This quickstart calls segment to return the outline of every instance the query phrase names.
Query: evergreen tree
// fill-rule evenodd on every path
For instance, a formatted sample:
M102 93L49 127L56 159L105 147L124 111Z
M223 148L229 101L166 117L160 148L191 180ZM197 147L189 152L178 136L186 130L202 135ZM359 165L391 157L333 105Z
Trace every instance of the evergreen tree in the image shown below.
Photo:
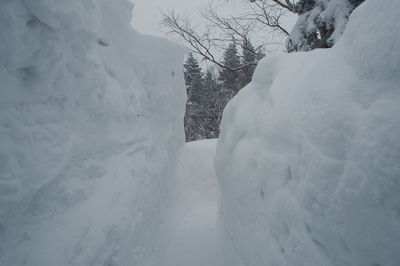
M243 40L242 61L241 65L245 66L240 72L240 81L239 83L241 88L242 88L251 82L254 71L256 67L256 62L258 61L257 54L252 44L249 39L245 39Z
M188 56L184 64L184 75L187 92L188 100L186 106L186 111L185 115L184 122L186 137L186 141L191 141L204 138L203 136L204 134L202 118L200 114L202 109L202 96L204 88L203 74L197 60L191 52Z
M235 71L240 65L240 58L237 49L236 44L232 42L229 45L227 49L223 55L223 64L229 68L224 68L220 71L219 75L219 79L222 83L223 90L226 92L229 98L233 97L238 92L240 88L239 81L239 71Z
M203 89L203 77L202 70L197 60L194 56L193 53L189 53L188 58L187 58L185 63L184 64L184 75L188 98L189 101L194 101L198 100L196 94L202 93L201 92L202 87Z
M307 51L319 48L328 48L333 46L338 40L343 33L350 15L356 7L360 5L365 0L343 0L339 1L333 0L298 0L297 2L288 4L290 11L299 15L297 21L288 38L286 44L288 52Z
M223 107L219 106L219 102L218 100L220 96L220 87L215 76L214 71L210 68L208 68L205 75L204 82L204 99L203 99L206 116L204 126L205 131L206 135L205 136L207 139L212 138L218 138L219 134L219 127L222 115Z
M194 57L193 53L189 53L189 54L184 64L184 75L186 86L191 86L193 79L199 76L201 76L201 68L198 63L197 59Z
M215 88L216 85L217 87L217 83L215 77L215 76L211 68L208 68L205 75L204 82L205 86L209 88Z
M208 68L204 77L204 101L208 106L213 105L213 104L215 101L215 99L218 95L218 84L215 76L213 72L210 68Z
M200 103L202 100L204 92L204 84L203 73L200 73L200 75L194 75L193 78L190 88L191 93L190 94L189 100L194 103Z

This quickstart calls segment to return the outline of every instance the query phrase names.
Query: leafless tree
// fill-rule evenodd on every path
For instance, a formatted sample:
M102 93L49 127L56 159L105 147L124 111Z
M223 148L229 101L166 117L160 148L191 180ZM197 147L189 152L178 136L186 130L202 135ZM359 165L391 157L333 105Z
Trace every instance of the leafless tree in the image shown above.
M249 65L243 65L236 69L231 69L223 64L216 56L216 51L226 48L226 42L233 42L245 49L246 40L256 33L261 33L269 35L258 38L264 41L257 44L255 52L268 46L276 44L287 38L286 47L288 52L312 50L318 48L328 48L333 46L344 30L351 12L365 0L348 0L342 1L328 0L228 0L238 2L242 11L238 14L227 16L220 15L214 4L215 0L200 14L206 22L205 28L192 25L188 17L182 17L172 12L164 13L162 23L169 32L178 35L189 45L191 49L205 60L211 61L220 67L235 70L241 69ZM298 19L294 29L290 32L283 26L282 18L289 13L298 15ZM332 11L324 14L325 9Z
M207 8L203 9L200 13L205 22L201 27L197 25L192 24L189 17L177 14L173 11L163 13L162 26L171 34L179 36L185 43L189 45L193 52L199 55L204 60L210 61L220 67L234 71L242 69L251 65L257 64L257 62L244 64L234 69L227 66L218 58L217 54L226 49L227 43L232 42L243 49L247 49L246 42L256 32L262 32L264 36L260 40L250 52L257 53L264 52L267 45L275 45L275 47L289 34L287 29L282 26L281 19L288 11L274 0L259 0L255 1L243 0L241 3L241 12L235 15L225 16L219 14L216 2L211 2ZM268 34L268 38L264 37Z

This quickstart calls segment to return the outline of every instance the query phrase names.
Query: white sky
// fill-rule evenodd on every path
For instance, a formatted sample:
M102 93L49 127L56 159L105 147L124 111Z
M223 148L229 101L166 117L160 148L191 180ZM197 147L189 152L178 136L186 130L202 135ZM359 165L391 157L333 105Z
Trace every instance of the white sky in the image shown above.
M165 11L174 10L178 14L186 14L193 19L193 24L200 23L203 21L199 18L199 10L207 6L211 0L131 0L135 6L133 12L133 27L141 33L172 38L180 43L186 45L178 39L164 33L167 30L160 27L160 22L162 18L160 12ZM213 0L215 1L219 1L223 4L221 9L219 11L227 14L231 14L235 12L233 7L235 2L239 4L240 0ZM291 29L297 17L293 16L288 18L284 22L285 28Z
M174 10L180 14L187 13L195 19L197 16L197 10L202 7L206 6L209 2L209 0L131 0L135 5L133 13L133 22L134 28L140 32L149 34L154 35L163 35L159 25L161 18L160 11Z

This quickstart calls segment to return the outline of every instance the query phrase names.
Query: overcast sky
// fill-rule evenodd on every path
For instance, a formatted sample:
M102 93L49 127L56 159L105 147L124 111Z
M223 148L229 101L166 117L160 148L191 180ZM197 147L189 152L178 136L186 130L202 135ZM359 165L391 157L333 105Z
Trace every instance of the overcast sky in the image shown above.
M159 25L161 18L160 11L174 10L178 13L182 14L186 12L195 20L197 16L197 10L202 7L206 6L210 0L131 0L134 2L135 6L133 13L133 17L134 27L140 32L155 35L162 35Z
M175 36L167 36L164 32L167 30L160 27L160 22L162 17L160 12L172 10L179 14L188 14L194 24L203 22L199 16L199 10L208 6L211 0L131 0L135 6L133 12L133 27L141 33L171 38L181 44L186 45L184 42ZM221 1L222 5L218 12L222 12L227 14L231 14L238 10L234 8L235 2L239 4L240 0L215 0L214 1ZM291 29L296 19L295 15L285 19L284 24L286 29ZM279 45L274 48L273 46L268 47L268 49L283 49L283 43L282 46Z
M160 11L175 10L177 13L182 14L187 13L192 17L194 21L198 21L198 10L202 8L207 6L210 0L131 0L135 5L133 12L133 18L134 26L139 32L155 35L163 35L162 31L159 25L161 18ZM284 22L289 30L293 24L295 20L294 16L288 19ZM223 6L229 14L229 6L235 4L227 4ZM233 3L238 1L235 0L229 1L227 0L220 0L218 1L225 2L223 1Z

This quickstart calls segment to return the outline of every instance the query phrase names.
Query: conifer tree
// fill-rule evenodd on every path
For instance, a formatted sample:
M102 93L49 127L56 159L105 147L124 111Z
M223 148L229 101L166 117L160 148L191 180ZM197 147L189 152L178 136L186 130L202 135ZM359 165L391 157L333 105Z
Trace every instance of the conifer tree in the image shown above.
M184 64L184 74L185 82L187 86L190 86L192 81L195 76L200 75L201 75L201 69L196 58L194 56L192 52L190 52Z
M288 52L307 51L319 48L330 48L337 42L344 31L351 13L352 13L355 8L361 4L365 0L342 0L338 1L334 0L299 0L293 3L289 1L286 3L290 3L286 7L292 12L298 14L297 21L288 38L286 44L287 50Z
M221 81L223 89L227 94L228 98L232 98L238 92L240 88L239 81L239 71L235 71L240 65L240 57L239 57L236 45L234 42L231 42L223 55L223 64L229 68L224 68L220 70L219 76L219 80Z
M252 44L249 39L244 39L243 41L242 58L242 62L241 64L245 67L240 70L240 81L239 83L241 88L242 88L251 82L254 71L256 67L255 63L258 61L257 54Z
M216 97L218 97L218 84L215 76L213 72L210 68L208 68L205 74L204 79L204 102L209 106L213 105L215 101Z
M186 106L186 111L185 115L184 122L186 137L186 141L191 141L204 138L204 134L202 118L202 96L204 88L202 68L199 65L197 59L190 52L184 64L184 75L187 92L188 100Z
M187 93L189 101L196 100L196 98L195 94L200 92L199 91L203 88L203 83L202 70L197 60L194 56L193 53L189 53L188 57L185 62L184 65L184 74L185 82L187 89Z
M221 97L220 92L220 87L215 76L214 71L210 68L208 68L205 75L204 80L204 107L207 115L205 120L204 127L206 134L206 138L218 138L219 134L219 127L222 115L223 108L220 104L219 98Z

